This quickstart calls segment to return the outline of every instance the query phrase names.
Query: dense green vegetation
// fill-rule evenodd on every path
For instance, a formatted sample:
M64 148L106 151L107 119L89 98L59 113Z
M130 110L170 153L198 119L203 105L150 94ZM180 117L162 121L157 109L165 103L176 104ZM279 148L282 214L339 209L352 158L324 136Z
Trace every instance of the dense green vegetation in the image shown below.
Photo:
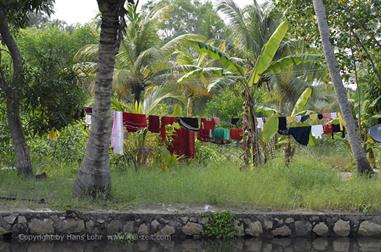
M24 0L5 6L0 2L0 142L0 196L1 204L7 207L94 208L124 209L143 204L211 204L223 207L238 207L282 209L337 210L381 212L381 184L378 178L359 175L369 172L368 163L375 169L381 167L381 145L370 138L367 131L381 119L381 49L379 37L381 16L378 1L348 1L349 11L344 1L326 4L333 45L345 85L344 92L337 92L337 85L333 85L323 53L313 5L304 1L269 0L239 8L236 2L228 0L216 5L195 0L172 0L150 1L142 6L132 5L131 1L119 0L121 9L101 8L101 16L113 17L118 22L111 22L105 18L83 25L72 26L48 19L54 0ZM108 146L111 130L109 121L113 110L147 114L221 118L221 126L229 127L232 116L242 118L240 125L245 133L242 141L220 146L196 141L196 159L184 160L170 154L158 135L144 131L127 134L123 156L114 155ZM348 125L354 126L348 133L358 138L325 137L306 147L299 146L295 140L277 134L278 116L301 115L339 111L343 106L338 97L348 102L348 109L342 111ZM97 128L84 128L83 106L96 106ZM263 131L256 131L256 117L270 117ZM73 183L77 195L88 194L96 199L73 198ZM104 175L101 186L93 180L99 170ZM32 174L47 174L47 179L30 178ZM57 140L47 136L52 133L58 132ZM291 124L295 126L310 125L306 122ZM97 0L107 6L109 0ZM112 196L104 201L101 196Z

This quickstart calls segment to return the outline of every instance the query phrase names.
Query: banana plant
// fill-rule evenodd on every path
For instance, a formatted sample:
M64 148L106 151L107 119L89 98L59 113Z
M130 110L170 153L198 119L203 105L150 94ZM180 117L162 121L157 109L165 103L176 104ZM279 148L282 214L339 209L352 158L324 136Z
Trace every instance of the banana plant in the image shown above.
M219 82L229 82L233 84L241 85L243 89L244 101L243 127L245 131L244 140L244 167L248 167L252 155L254 165L259 165L261 162L261 157L259 149L258 136L256 133L256 108L254 96L259 83L265 82L268 75L279 73L295 65L310 62L316 62L321 59L320 55L311 55L307 54L291 55L274 61L274 57L277 52L282 41L288 29L288 22L283 20L264 45L253 68L246 63L245 59L239 59L231 57L226 53L211 45L205 42L191 40L189 39L182 42L199 53L207 53L210 58L218 60L222 67L216 68L204 68L191 71L179 79L179 81L202 78L206 76Z

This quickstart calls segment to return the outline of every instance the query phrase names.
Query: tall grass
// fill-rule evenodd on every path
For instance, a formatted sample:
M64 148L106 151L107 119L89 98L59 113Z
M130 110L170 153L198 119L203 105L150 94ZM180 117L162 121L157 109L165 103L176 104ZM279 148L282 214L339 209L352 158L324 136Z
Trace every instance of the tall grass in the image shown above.
M171 204L210 204L227 208L248 208L282 210L329 210L352 211L381 212L381 184L378 178L368 179L355 176L347 181L343 181L337 172L327 164L311 158L307 155L298 156L287 168L282 159L275 159L265 166L244 172L239 171L239 164L233 161L215 162L210 162L205 165L201 165L196 162L185 165L181 165L165 172L156 167L146 167L139 170L112 171L112 199L108 201L94 200L79 200L73 197L72 192L73 181L78 164L72 166L55 164L52 170L57 170L54 176L50 176L46 181L27 180L17 177L13 171L0 171L0 195L14 195L18 198L46 199L46 204L40 204L23 200L11 201L0 201L2 205L10 207L30 207L37 208L48 207L56 209L74 208L91 209L103 208L126 209L134 206L164 203Z

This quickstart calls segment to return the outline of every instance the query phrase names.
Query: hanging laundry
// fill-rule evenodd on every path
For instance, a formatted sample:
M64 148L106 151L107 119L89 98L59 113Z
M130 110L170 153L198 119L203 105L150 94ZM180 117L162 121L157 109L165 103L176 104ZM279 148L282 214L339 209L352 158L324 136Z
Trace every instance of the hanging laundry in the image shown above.
M287 119L287 124L291 124L295 122L295 117L293 116L288 116Z
M327 121L333 120L332 119L331 113L324 113L323 115L323 119Z
M303 122L309 119L311 117L309 115L305 115L301 117L301 122Z
M198 133L198 139L201 141L209 141L211 137L210 136L211 134L214 130L215 126L215 122L213 119L209 119L203 118L201 120L201 127Z
M295 122L299 123L300 121L301 123L302 116L298 115L299 116L295 116Z
M90 114L86 114L85 117L85 122L84 120L85 123L86 128L87 127L91 125L92 117L92 115Z
M318 114L318 119L321 120L323 119L323 115L322 114Z
M241 128L231 128L230 131L230 138L233 140L238 140L238 141L242 140L243 134L243 129Z
M233 117L235 118L231 118L231 123L232 125L237 126L238 122L239 122L240 118Z
M182 117L180 118L179 119L179 124L183 127L189 129L187 130L196 131L200 131L199 122L198 118Z
M220 123L220 118L216 117L211 118L214 120L215 124L215 126L218 126Z
M343 130L344 130L345 123L342 116L341 112L338 112L337 114L340 126L340 129Z
M179 128L181 129L177 129L174 135L170 145L168 146L168 150L169 150L171 154L175 154L178 156L183 156L187 158L193 159L195 156L195 132L192 131L185 128Z
M310 120L315 121L318 119L318 115L316 114L310 114L309 116Z
M92 113L92 108L90 107L85 107L84 109L85 113L91 115Z
M311 126L311 128L312 136L317 139L321 139L323 134L324 134L324 132L323 125L315 125Z
M286 117L278 117L279 124L278 127L279 130L287 130L287 122Z
M375 125L370 128L369 130L369 134L373 140L374 140L379 143L381 143L381 121L379 121L380 124Z
M332 125L330 124L326 125L323 126L324 134L331 134L332 132Z
M297 142L302 145L308 145L310 135L311 131L311 126L304 126L300 127L292 127L288 129L288 133L293 136L296 141Z
M339 124L332 124L332 139L334 139L334 133L341 132L342 134L342 138L345 138L345 128L343 128L343 131L341 128Z
M155 115L149 115L148 120L148 130L153 133L159 133L160 131L160 117Z
M173 116L163 116L161 119L161 130L160 134L161 132L162 141L165 142L166 140L166 127L164 126L169 125L170 125L176 122L177 118Z
M223 144L227 143L230 139L230 133L228 129L220 127L218 127L214 129L213 134L214 142L218 144Z
M139 114L135 113L123 112L123 123L129 132L135 132L139 130L143 129L147 127L147 123L146 116L145 114Z
M123 151L124 145L124 136L123 117L123 112L114 112L113 122L112 133L112 138L111 143L113 150L115 154L123 155L124 153L124 149Z
M331 118L333 119L337 119L337 113L335 112L331 112L333 113L329 113L331 114Z
M264 121L263 118L259 117L256 118L257 124L257 128L263 129L264 125Z

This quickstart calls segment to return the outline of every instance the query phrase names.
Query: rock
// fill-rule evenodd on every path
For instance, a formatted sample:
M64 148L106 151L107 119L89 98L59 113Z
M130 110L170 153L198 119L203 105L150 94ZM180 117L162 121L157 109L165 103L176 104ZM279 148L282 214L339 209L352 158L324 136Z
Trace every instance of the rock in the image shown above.
M313 231L316 235L321 236L327 236L329 231L328 226L323 222L319 222L321 223L316 224L313 229Z
M53 234L54 232L53 221L49 219L46 219L42 220L34 218L34 219L31 220L28 226L31 234Z
M10 232L0 226L0 237L3 235L7 234L8 233Z
M115 234L119 233L122 229L122 225L120 221L121 220L112 220L110 223L106 224L107 235L108 234Z
M138 234L141 235L148 235L149 233L149 226L143 223L143 224L140 225L138 229Z
M167 225L165 225L165 226L155 234L159 235L170 236L170 235L175 234L175 228L171 226Z
M194 235L198 235L202 234L203 230L203 229L202 225L193 222L189 222L184 226L182 228L183 233L190 236Z
M98 219L97 222L101 224L105 223L105 220L103 219Z
M70 234L77 233L81 233L85 231L85 225L83 220L70 219L66 219L62 221L58 221L56 224L56 229L58 233Z
M245 233L249 235L254 237L258 237L263 234L262 224L258 221L256 221L251 223L247 226L249 227L245 229Z
M28 230L27 225L26 223L17 223L12 226L12 233L15 234L26 234Z
M161 224L156 220L156 219L152 221L151 224L151 228L152 232L156 232L160 227Z
M85 224L87 232L92 233L95 227L95 222L92 220L90 220L85 223Z
M123 227L123 232L126 233L134 233L135 229L134 228L135 226L134 221L127 221L125 225Z
M264 223L264 228L267 230L269 230L273 228L273 221L271 220L264 220L263 225Z
M308 236L310 234L312 227L311 223L307 221L296 221L295 224L295 230L296 236L300 236L298 237L304 236Z
M27 221L25 217L23 216L18 216L17 221L19 224L23 224L27 223Z
M189 219L188 217L182 217L180 218L183 224L186 224Z
M294 219L292 218L286 218L285 222L286 224L290 224L294 222Z
M17 215L12 215L4 217L3 216L3 220L9 224L12 225L15 221L17 217Z
M244 236L245 234L244 230L244 226L242 222L241 224L240 221L236 220L234 222L234 226L236 233L237 236L240 237Z
M359 227L359 231L358 231L360 235L365 236L374 236L381 235L381 225L372 222L366 221L361 222L361 223Z
M277 228L272 231L273 236L280 237L287 237L291 235L291 231L289 227L287 226L284 226Z
M340 219L335 223L335 224L333 229L336 235L343 237L347 237L350 233L350 222L348 221L344 221Z
M201 218L200 222L201 224L206 225L208 222L209 224L209 218L208 217L204 217L202 218Z

